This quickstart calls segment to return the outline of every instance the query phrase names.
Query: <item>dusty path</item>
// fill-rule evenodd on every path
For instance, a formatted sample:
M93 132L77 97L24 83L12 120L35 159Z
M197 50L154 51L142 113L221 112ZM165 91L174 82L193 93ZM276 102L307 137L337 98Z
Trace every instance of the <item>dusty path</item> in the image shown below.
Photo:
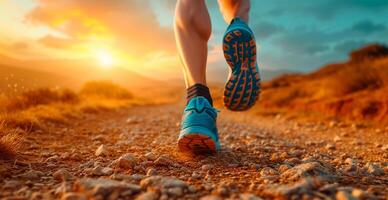
M304 124L284 120L280 117L257 117L245 114L222 111L219 120L219 130L223 148L222 152L214 156L189 158L176 153L175 147L181 114L182 105L162 105L138 107L85 115L66 124L48 124L47 130L31 132L24 141L22 152L17 161L7 161L0 166L0 198L8 197L12 199L83 199L90 197L112 199L198 199L202 197L213 199L261 199L284 198L349 199L356 197L363 199L388 199L388 129L374 129L333 122L325 122ZM96 156L96 151L99 147L101 151Z

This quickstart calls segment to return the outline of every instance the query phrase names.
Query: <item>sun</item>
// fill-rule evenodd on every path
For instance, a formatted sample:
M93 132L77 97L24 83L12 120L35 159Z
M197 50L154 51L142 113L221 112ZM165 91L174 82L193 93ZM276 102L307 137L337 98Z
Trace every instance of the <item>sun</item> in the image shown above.
M101 49L97 51L96 55L96 59L97 59L99 63L102 68L112 68L114 64L114 58L111 52L108 51L104 49Z

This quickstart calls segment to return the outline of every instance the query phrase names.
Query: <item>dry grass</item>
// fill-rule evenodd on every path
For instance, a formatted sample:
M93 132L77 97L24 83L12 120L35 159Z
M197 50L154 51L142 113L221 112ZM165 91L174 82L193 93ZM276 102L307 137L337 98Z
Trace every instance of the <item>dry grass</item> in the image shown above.
M0 123L0 159L9 159L14 157L17 153L20 147L21 141L21 135L17 129L8 129L4 126L3 122L1 125Z
M128 90L110 82L88 82L79 93L65 89L59 90L45 88L23 92L18 95L8 96L4 94L0 95L0 154L1 158L11 158L16 155L20 145L21 137L18 133L23 132L27 133L39 129L44 129L47 122L56 123L67 123L69 119L76 118L85 113L95 113L129 106L139 102Z
M80 92L81 95L85 95L90 97L90 96L99 98L120 99L129 99L133 98L133 95L128 91L126 89L119 86L111 82L99 81L92 81L94 82L89 82L84 85Z
M344 70L339 71L333 78L332 76L333 82L332 80L333 85L331 87L335 90L338 95L344 95L364 90L373 90L381 88L385 86L383 81L388 78L387 74L382 71L387 71L387 68L377 68L371 65L372 61L367 62L363 61L365 62L359 64L353 65L346 65Z
M59 102L64 103L78 103L79 99L78 95L74 92L66 89L64 90L55 90L47 88L40 89L34 90L24 92L18 95L9 97L7 101L4 104L3 108L8 112L28 109L28 108L40 105L47 105L53 103Z
M357 53L352 55L353 59L343 63L331 64L322 68L317 71L310 74L302 75L284 76L276 79L268 83L264 83L260 102L261 109L286 109L299 111L316 112L336 117L344 117L353 120L369 120L377 122L388 122L388 50L381 53L377 51L375 47L371 49L368 47L355 52Z

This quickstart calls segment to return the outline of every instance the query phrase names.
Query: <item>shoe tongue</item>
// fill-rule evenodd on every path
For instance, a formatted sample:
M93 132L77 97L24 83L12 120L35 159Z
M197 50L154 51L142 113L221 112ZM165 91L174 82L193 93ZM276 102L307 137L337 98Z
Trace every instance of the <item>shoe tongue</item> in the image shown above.
M187 109L190 109L195 108L198 112L202 112L206 107L211 107L209 102L208 102L206 98L202 97L198 97L194 98L190 101L188 107L187 105Z

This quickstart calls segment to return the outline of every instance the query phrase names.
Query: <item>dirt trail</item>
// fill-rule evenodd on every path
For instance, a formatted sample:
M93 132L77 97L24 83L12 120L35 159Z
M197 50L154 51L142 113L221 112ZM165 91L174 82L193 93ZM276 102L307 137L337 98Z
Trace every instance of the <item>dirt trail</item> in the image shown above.
M281 117L259 117L244 113L234 113L222 110L218 122L223 151L216 156L190 158L176 153L176 142L183 105L171 105L145 106L84 115L65 124L48 124L46 130L33 131L25 138L21 154L16 161L2 161L0 168L0 198L21 199L83 199L87 198L106 199L222 199L271 199L275 198L312 199L388 199L388 129L375 129L334 122L321 122L304 124L285 120Z

